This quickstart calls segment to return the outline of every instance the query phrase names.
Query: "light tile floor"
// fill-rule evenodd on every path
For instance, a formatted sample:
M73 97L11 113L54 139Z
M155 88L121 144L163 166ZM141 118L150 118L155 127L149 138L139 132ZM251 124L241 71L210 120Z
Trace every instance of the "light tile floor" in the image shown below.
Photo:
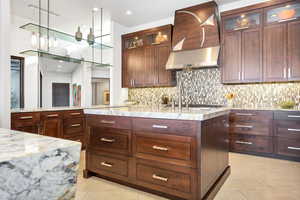
M275 159L246 155L242 154L230 153L230 164L232 168L231 174L214 200L300 200L300 162L295 162ZM83 179L82 175L82 171L84 167L84 151L82 155L77 189L76 200L167 200L167 199L143 192L127 187L101 179L96 177L92 177L88 179Z

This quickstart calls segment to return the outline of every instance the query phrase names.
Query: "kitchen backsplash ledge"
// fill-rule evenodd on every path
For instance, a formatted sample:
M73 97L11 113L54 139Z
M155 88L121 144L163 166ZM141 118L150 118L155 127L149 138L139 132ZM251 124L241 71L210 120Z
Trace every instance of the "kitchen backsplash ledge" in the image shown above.
M177 72L177 80L183 82L183 102L187 101L191 104L211 104L226 105L225 93L233 93L237 96L234 99L234 106L255 107L277 106L281 102L287 100L293 100L298 102L300 98L300 83L269 83L253 84L231 85L225 85L221 84L221 74L220 69L216 68L211 69L206 69L187 71L181 71ZM137 101L143 105L151 105L160 103L163 95L173 96L177 99L177 87L163 87L161 88L143 88L129 89L129 99Z

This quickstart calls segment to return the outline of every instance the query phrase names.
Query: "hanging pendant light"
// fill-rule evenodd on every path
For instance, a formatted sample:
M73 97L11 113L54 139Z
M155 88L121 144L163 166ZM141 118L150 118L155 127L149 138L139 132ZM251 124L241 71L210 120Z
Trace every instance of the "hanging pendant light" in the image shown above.
M94 33L93 28L90 28L90 33L88 34L87 41L89 45L94 45L95 41L95 37Z
M80 26L78 26L78 29L76 33L75 34L75 38L79 43L82 39L82 33L80 29Z
M33 49L37 48L38 44L38 38L37 33L36 35L33 31L32 33L31 40L31 44L32 48L35 48Z

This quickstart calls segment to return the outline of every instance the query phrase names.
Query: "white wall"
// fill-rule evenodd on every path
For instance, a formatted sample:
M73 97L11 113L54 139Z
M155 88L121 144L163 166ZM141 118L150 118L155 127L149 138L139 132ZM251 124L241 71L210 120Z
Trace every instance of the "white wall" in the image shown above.
M110 89L111 96L110 103L112 105L119 105L123 104L124 100L128 99L128 89L122 89L122 57L121 53L122 49L122 44L121 35L126 33L128 32L128 28L119 24L115 22L112 23L113 39L113 45L114 49L113 58L113 66L110 71L111 80Z
M10 57L9 53L10 45L9 40L10 42L10 0L0 0L0 56L0 127L3 128L10 128Z
M220 12L222 12L235 9L248 6L264 2L269 1L271 0L240 0L238 1L237 1L230 3L225 4L220 6L219 8Z
M110 70L109 68L105 68L103 69L93 69L92 72L92 78L110 78Z

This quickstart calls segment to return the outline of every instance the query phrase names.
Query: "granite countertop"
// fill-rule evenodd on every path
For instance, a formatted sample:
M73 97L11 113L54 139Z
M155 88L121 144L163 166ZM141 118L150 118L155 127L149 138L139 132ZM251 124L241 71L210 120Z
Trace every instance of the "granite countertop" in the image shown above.
M191 120L202 121L230 113L230 108L222 107L224 108L211 108L207 109L201 108L183 108L181 112L177 109L173 110L172 108L161 108L155 107L135 106L129 107L112 108L90 109L84 109L84 114L105 115L123 116L132 117L155 118L160 119L168 119L187 120Z
M73 147L77 147L80 152L81 143L68 140L59 139L57 138L49 137L33 134L5 129L0 129L0 162L9 161L16 159L25 157L29 157L35 154L39 154L49 152L53 150L61 149L66 148Z

